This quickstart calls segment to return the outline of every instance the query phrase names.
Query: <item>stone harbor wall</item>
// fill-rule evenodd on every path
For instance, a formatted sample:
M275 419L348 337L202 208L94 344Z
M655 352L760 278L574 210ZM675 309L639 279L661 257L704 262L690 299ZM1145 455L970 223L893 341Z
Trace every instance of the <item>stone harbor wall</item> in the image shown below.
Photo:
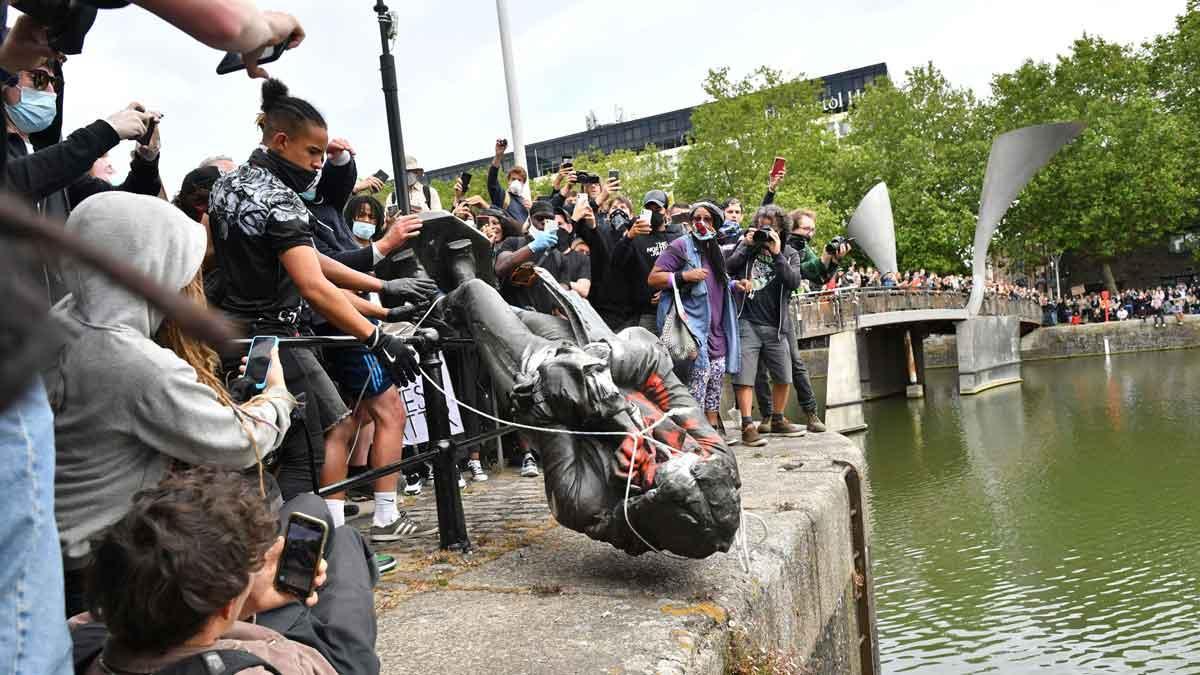
M1064 325L1039 328L1021 339L1021 358L1027 361L1077 356L1105 354L1105 339L1110 353L1119 353L1200 347L1200 316L1185 316L1182 324L1178 324L1175 318L1168 316L1165 328L1155 328L1152 320L1142 321L1136 320L1072 326Z
M654 553L633 557L552 523L539 479L515 478L511 469L464 491L464 507L476 552L466 557L436 551L436 535L382 548L400 559L398 571L386 577L377 592L380 613L378 647L385 673L572 673L721 674L731 672L853 674L878 672L871 580L855 569L870 557L864 457L856 445L841 435L826 433L772 441L762 448L737 447L744 511L757 517L745 518L750 566L744 569L739 550L691 561ZM412 516L433 521L432 502L425 495L405 507ZM860 489L852 489L846 478L850 466L862 477ZM510 525L520 532L509 537Z

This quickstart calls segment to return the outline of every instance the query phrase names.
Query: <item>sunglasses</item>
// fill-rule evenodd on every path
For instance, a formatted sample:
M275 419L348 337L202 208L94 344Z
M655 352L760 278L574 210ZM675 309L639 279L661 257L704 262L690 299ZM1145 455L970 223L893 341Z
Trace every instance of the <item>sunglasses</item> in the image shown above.
M39 90L46 90L51 84L55 82L55 77L51 74L41 70L33 70L28 72L35 88Z

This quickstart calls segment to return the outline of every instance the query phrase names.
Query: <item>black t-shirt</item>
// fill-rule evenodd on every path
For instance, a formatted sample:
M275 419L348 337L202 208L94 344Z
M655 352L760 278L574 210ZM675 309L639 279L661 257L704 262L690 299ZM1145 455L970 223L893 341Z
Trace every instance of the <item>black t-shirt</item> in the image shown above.
M775 257L762 248L748 264L752 289L745 302L741 317L754 324L776 327L780 325L780 297L783 286L782 279L775 273Z
M566 284L584 279L591 280L591 262L588 254L578 250L574 250L564 254L564 268L563 277L559 282Z
M526 263L546 270L560 283L564 283L566 268L563 253L556 248L552 248L548 250L534 254L531 260ZM501 294L509 304L520 307L530 307L534 305L526 287L518 286L511 283L509 279L503 279L501 283ZM529 236L507 237L500 245L497 255L515 252L526 246L532 241Z
M304 301L279 259L280 254L295 246L313 246L313 230L308 212L299 196L265 168L247 163L217 179L211 190L209 217L215 252L225 284L225 294L220 307L237 318L293 328L298 321Z

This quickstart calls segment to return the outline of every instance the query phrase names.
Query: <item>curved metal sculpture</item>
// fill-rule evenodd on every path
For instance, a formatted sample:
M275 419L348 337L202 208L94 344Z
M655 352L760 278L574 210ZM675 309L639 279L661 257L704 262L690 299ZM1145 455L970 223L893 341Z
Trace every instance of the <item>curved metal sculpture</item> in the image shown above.
M1005 133L997 138L992 147L986 169L974 242L972 293L967 305L968 314L973 316L979 313L985 294L987 251L992 237L1015 198L1041 168L1064 146L1079 136L1086 126L1081 122L1067 122L1026 127Z
M856 238L855 244L871 258L881 274L898 273L896 250L895 227L889 192L885 183L881 182L876 185L864 196L850 220L847 229L849 236Z

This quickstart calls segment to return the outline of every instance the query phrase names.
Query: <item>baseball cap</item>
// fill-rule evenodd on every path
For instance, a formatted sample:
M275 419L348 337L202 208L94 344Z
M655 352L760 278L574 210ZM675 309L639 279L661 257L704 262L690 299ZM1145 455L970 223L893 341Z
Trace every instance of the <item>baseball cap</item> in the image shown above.
M666 208L668 200L665 192L661 190L650 190L645 195L643 201L643 205L647 205L653 203L658 205L663 208Z

